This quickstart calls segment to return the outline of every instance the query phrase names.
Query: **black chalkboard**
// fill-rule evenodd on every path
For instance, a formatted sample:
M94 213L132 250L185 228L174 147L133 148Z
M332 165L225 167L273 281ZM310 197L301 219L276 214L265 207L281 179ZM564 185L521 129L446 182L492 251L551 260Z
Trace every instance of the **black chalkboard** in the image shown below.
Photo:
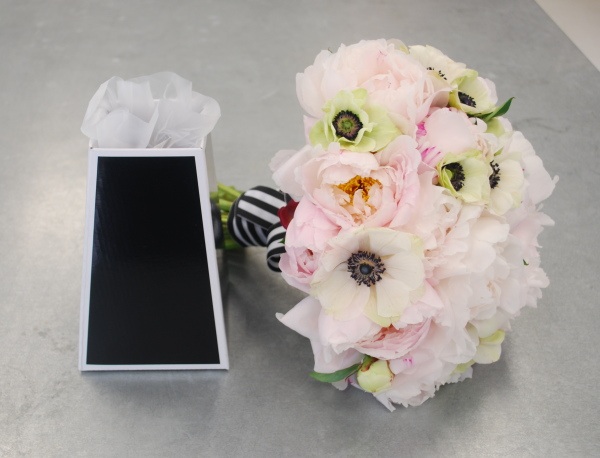
M84 370L145 369L226 368L227 364L220 294L214 247L214 237L208 189L205 179L206 171L200 150L168 150L157 150L140 152L91 150L89 183L88 212L93 215L93 221L88 220L86 264L84 268L84 291L82 303L82 342L80 368Z

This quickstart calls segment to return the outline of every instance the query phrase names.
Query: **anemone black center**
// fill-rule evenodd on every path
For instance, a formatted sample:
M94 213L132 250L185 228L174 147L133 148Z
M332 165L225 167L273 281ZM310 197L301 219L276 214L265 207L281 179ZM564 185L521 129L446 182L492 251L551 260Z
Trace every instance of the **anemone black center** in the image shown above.
M366 276L370 275L374 268L373 266L369 264L364 263L359 265L359 270L361 274Z
M346 110L341 110L334 118L332 123L337 136L345 138L348 140L355 140L363 126L358 116L353 112Z
M459 191L464 185L465 176L463 166L459 163L451 163L444 166L445 170L450 172L451 176L450 177L450 182L455 191Z
M491 160L490 165L492 169L492 173L489 178L489 183L491 188L494 189L498 184L500 180L500 169L499 165L495 162Z
M382 275L386 269L380 257L372 253L365 251L358 251L357 253L353 253L347 260L347 269L351 276L357 283L359 285L364 285L370 287L382 279Z
M476 102L474 98L467 94L463 92L459 92L458 95L460 102L465 105L475 108L476 108Z

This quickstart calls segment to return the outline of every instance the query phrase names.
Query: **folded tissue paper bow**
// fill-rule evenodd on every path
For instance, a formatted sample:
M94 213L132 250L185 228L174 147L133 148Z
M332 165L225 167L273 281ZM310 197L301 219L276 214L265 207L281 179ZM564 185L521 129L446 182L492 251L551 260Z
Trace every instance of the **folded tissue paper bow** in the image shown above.
M90 101L81 129L90 139L90 146L97 148L189 148L200 146L202 141L214 128L220 116L220 107L216 100L193 91L191 82L171 72L163 72L128 80L117 77L113 77L101 85Z
M263 236L281 256L279 267L286 282L307 293L307 297L278 320L310 340L315 359L313 377L341 389L351 385L371 393L391 411L395 404L416 406L433 396L441 385L470 378L474 364L488 364L499 360L505 332L524 306L535 306L549 280L540 266L537 237L553 221L541 211L541 202L552 194L557 178L551 178L530 143L504 118L512 99L498 106L494 83L430 46L406 46L398 41L380 39L340 47L336 52L324 51L296 78L298 99L305 112L304 125L308 143L298 151L280 151L271 162L274 180L280 190L279 202L263 203L281 216Z

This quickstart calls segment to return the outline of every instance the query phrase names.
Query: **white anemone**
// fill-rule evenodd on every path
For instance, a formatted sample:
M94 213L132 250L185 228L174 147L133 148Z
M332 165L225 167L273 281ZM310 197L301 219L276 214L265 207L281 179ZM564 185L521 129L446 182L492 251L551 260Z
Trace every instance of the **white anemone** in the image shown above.
M439 184L449 190L452 196L459 198L465 202L474 204L487 203L490 194L489 175L487 166L480 151L472 150L461 154L447 154L437 165L438 176Z
M475 71L467 69L464 63L456 62L444 54L436 48L428 45L424 46L420 45L409 46L410 55L417 59L421 64L435 76L445 82L452 87L456 89L457 81L465 76L471 74Z
M450 105L463 111L471 115L478 115L492 112L496 108L496 104L498 100L494 83L490 80L478 76L476 72L463 78L458 83L458 88L450 94Z
M519 206L522 201L522 192L524 181L524 175L520 160L520 155L517 153L508 153L503 151L494 156L490 163L490 175L489 179L490 189L490 193L489 210L498 215L502 215L512 208Z
M350 320L363 314L378 324L385 327L399 320L404 309L423 295L424 272L422 243L413 235L386 228L361 228L340 234L329 242L329 247L321 257L311 283L311 294L319 299L325 311L340 320Z

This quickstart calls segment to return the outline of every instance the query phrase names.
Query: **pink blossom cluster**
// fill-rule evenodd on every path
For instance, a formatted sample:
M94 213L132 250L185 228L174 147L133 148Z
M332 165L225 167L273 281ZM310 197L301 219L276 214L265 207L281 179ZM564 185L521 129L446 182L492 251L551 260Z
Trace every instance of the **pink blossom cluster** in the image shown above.
M541 211L541 202L552 194L557 178L551 178L529 142L504 116L511 102L498 106L494 83L430 46L406 46L399 41L380 39L340 47L336 52L322 51L305 71L297 75L297 94L305 115L306 146L297 151L279 151L272 161L273 178L280 189L294 198L280 266L284 280L308 295L279 320L310 340L315 360L313 375L342 389L350 384L369 392L392 411L393 404L418 405L434 395L439 386L471 377L473 363L486 364L499 360L504 334L525 305L535 306L549 280L540 266L538 235L553 221Z

